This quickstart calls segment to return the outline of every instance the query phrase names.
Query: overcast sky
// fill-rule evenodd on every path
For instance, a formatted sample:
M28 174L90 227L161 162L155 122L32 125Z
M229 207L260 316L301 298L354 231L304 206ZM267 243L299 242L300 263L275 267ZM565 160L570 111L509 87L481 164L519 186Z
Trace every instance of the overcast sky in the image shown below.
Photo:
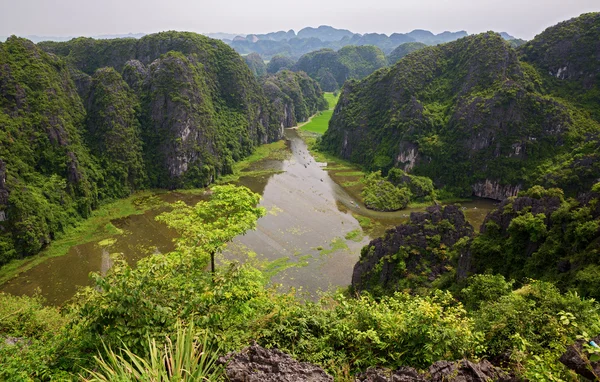
M465 30L471 34L489 30L505 31L517 37L530 39L547 27L585 12L600 11L600 0L365 0L183 0L108 0L104 1L76 0L0 0L0 35L88 36L106 34L149 33L167 30L175 30L200 32L261 33L292 29L296 31L307 26L329 25L359 33L376 32L390 34L394 32L408 32L414 29L426 29L435 32Z

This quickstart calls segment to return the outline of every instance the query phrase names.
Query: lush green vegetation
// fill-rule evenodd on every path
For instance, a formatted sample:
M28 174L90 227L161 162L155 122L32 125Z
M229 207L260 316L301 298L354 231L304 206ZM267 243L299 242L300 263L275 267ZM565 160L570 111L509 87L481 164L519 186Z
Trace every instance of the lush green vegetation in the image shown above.
M600 253L598 238L600 231L600 184L596 184L586 196L577 200L565 198L562 191L558 189L547 189L537 186L503 202L497 210L487 216L481 233L473 242L472 246L474 270L480 272L493 272L520 281L528 277L543 280L551 281L563 290L574 290L583 296L600 298L600 269L597 264Z
M404 57L393 68L376 71L363 81L347 81L328 130L327 123L336 96L323 97L320 86L306 75L282 70L258 83L242 59L224 45L194 34L167 32L138 40L104 41L77 39L65 44L46 43L44 48L64 58L46 54L28 41L12 37L0 46L0 193L0 263L39 251L53 239L44 256L60 255L72 245L118 232L109 219L141 211L158 202L144 193L102 207L100 202L148 186L196 186L235 178L250 161L285 152L283 141L252 151L255 145L277 138L286 118L305 119L317 110L330 108L302 128L325 133L319 146L376 171L365 176L363 186L352 183L364 173L342 161L330 164L333 175L362 188L365 205L382 210L404 208L410 201L431 202L440 194L471 194L473 184L491 179L501 185L561 186L565 189L536 186L504 201L490 214L477 235L458 206L432 206L363 248L350 289L324 293L316 302L269 284L271 275L287 266L279 260L265 264L249 258L244 265L218 258L231 238L253 228L266 211L257 205L261 197L250 190L229 185L212 187L211 198L192 207L179 202L157 219L181 233L174 252L149 256L133 267L115 254L113 267L105 274L91 274L95 285L84 289L64 308L44 307L42 299L0 295L0 380L218 380L223 371L214 364L216 356L245 347L254 340L263 346L280 348L298 359L321 365L338 380L352 380L352 375L369 367L426 369L435 360L490 359L523 380L578 380L556 359L577 339L588 341L600 331L600 219L598 74L595 60L600 14L589 14L551 28L517 51L495 34L471 36L454 43L418 50ZM304 60L328 86L337 81L331 68L339 66L349 76L364 76L381 57L377 50L350 48L344 52L322 51ZM40 261L41 257L4 268L0 281ZM348 245L340 236L318 249L323 256ZM586 363L600 359L598 353L585 348L581 355ZM363 235L357 230L346 233L346 240L362 241ZM363 216L358 223L367 230L376 224ZM365 34L364 39L375 40L382 36ZM564 70L565 56L574 64Z
M101 355L95 358L99 371L85 370L91 377L84 380L93 382L130 381L155 381L188 382L203 381L207 382L224 380L224 367L217 364L219 351L208 343L206 334L202 343L198 340L192 324L187 328L178 328L174 342L167 336L164 350L159 347L154 339L148 341L148 359L142 358L126 348L118 352L108 348L105 358Z
M262 58L259 54L255 53L251 53L243 57L251 72L257 77L261 77L267 74L267 66Z
M26 40L13 37L0 45L0 122L3 127L0 137L0 265L14 259L36 254L68 228L77 224L104 201L125 197L137 190L152 187L169 189L203 187L234 171L234 163L250 155L258 145L280 139L282 118L275 106L265 96L263 89L241 57L225 44L194 33L165 32L136 39L97 40L81 38L62 43L45 43L37 46ZM279 84L293 97L300 89L304 97L295 113L303 119L327 105L318 86L306 76L297 75L296 88L288 90L289 82Z
M295 60L285 56L278 55L271 58L267 65L266 71L270 74L274 74L281 70L291 70L295 63Z
M300 129L304 131L310 132L322 135L327 131L330 120L333 114L333 110L335 107L340 96L337 93L327 92L323 94L328 105L328 109L320 112L312 117L307 123L300 125Z
M328 108L329 110L333 110L337 104L337 103L339 99L339 93L335 92L327 92L323 94L328 104Z
M294 72L287 70L281 70L275 74L267 76L262 80L264 92L271 103L273 109L275 110L274 117L278 119L284 127L292 127L309 119L309 117L321 110L325 110L328 105L319 85L305 73L301 72Z
M80 375L91 380L106 380L108 372L133 381L132 375L160 375L167 364L161 361L167 353L180 355L166 358L174 370L194 371L184 366L205 354L198 373L219 372L210 366L216 355L244 347L254 338L263 346L279 348L299 359L321 365L339 380L349 380L351 374L374 365L392 368L407 366L426 368L435 360L488 357L503 357L505 363L519 378L553 380L572 379L573 375L555 360L578 335L586 338L600 330L599 306L594 300L583 300L574 293L561 294L551 283L531 281L516 289L501 276L483 275L471 277L458 291L422 290L420 295L399 292L376 299L365 293L353 298L342 292L324 295L317 303L296 298L293 292L282 294L267 286L268 279L250 262L243 265L224 262L213 275L205 270L211 256L195 243L196 231L185 231L175 252L145 258L134 268L117 259L114 266L105 276L94 275L96 287L84 290L69 308L60 312L55 308L41 306L39 299L0 295L0 336L15 338L16 344L0 341L0 375L3 379L76 380ZM199 353L192 341L195 335L202 339L204 353ZM234 206L238 190L231 188L222 191L231 196ZM209 344L219 343L223 348L217 349ZM111 350L124 348L122 354Z
M211 272L215 273L215 255L221 251L236 236L244 234L248 230L256 228L256 221L266 213L265 207L256 207L260 199L260 195L254 193L245 187L237 187L230 185L224 185L211 188L211 197L209 201L202 201L191 207L181 201L173 204L173 210L165 213L156 218L182 234L177 243L177 249L187 256L198 258L205 254L209 254L211 262Z
M597 100L589 99L589 103L561 97L551 88L544 85L549 73L520 60L517 53L497 34L489 33L469 37L447 44L421 49L405 57L391 68L379 70L362 81L347 81L339 101L346 106L334 114L322 141L322 149L365 166L369 170L381 170L384 174L393 167L405 168L416 175L430 177L437 186L457 196L469 196L478 188L478 195L501 199L512 192L509 186L524 188L537 184L562 187L571 195L589 188L600 175L595 162L600 124L592 117L597 111ZM487 181L495 185L499 196L480 187ZM596 36L598 28L587 28L589 36ZM524 53L528 51L528 44L521 48Z
M409 203L411 194L407 187L397 187L386 179L382 178L380 170L365 176L364 180L365 186L362 192L363 199L366 206L368 208L380 211L395 211L405 208Z
M12 37L0 45L0 76L3 84L0 90L0 199L0 266L13 258L21 258L38 252L56 235L89 215L98 204L98 181L104 175L82 140L85 112L81 101L74 89L67 67L63 62L43 52L27 40Z
M320 134L324 134L328 127L330 118L331 119L333 112L332 110L325 110L316 115L311 118L309 122L301 126L300 129Z
M99 164L106 174L98 183L100 195L103 199L126 197L136 190L144 188L147 180L142 154L142 145L139 118L140 106L137 97L125 82L117 71L111 68L97 69L92 79L89 94L86 101L87 106L86 129L86 142L91 151L98 159Z
M411 53L427 47L427 45L423 43L417 42L411 42L405 43L400 45L395 49L387 56L388 64L393 65L401 59L407 55Z
M409 203L414 202L425 202L432 203L435 199L435 193L433 182L429 178L411 175L399 169L395 168L390 170L386 178L382 178L381 171L374 172L369 174L364 177L363 182L365 185L362 191L362 196L365 204L368 208L380 211L394 211L406 208Z
M330 49L325 49L309 53L302 56L294 66L294 70L303 71L307 73L312 78L318 81L322 89L328 92L332 92L340 88L347 79L361 79L367 76L376 70L387 66L387 61L383 52L378 48L374 46L347 46L336 52Z
M508 198L487 215L479 234L474 234L472 227L466 225L463 213L458 209L450 213L447 207L439 213L429 209L427 214L417 217L397 232L388 232L384 238L375 241L363 249L361 256L362 275L352 282L358 289L365 288L374 293L383 294L405 289L418 290L424 285L433 285L457 291L469 274L491 274L505 277L516 286L521 286L533 279L549 282L564 292L574 292L587 298L600 298L600 288L598 268L600 225L600 184L596 184L591 191L576 199L565 198L562 190L536 186L516 197ZM473 300L467 305L475 306ZM419 241L424 237L426 242Z

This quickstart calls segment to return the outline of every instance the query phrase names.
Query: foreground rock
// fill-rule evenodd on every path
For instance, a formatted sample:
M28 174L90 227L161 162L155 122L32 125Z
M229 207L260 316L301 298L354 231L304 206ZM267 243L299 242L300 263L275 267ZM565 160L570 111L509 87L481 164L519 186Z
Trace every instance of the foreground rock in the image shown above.
M421 374L414 369L409 367L404 367L394 371L377 368L378 369L370 369L356 376L355 381L358 382L423 382L427 381Z
M590 362L587 355L588 354L583 348L584 341L580 340L568 347L565 353L560 357L559 361L567 367L582 376L591 380L600 380L600 362ZM600 335L592 339L597 344L600 340Z
M218 363L226 366L226 374L229 382L294 382L303 381L310 382L333 381L332 377L319 367L306 362L298 362L290 356L276 349L266 349L255 344L238 353L231 353L219 359ZM416 369L409 367L403 367L395 371L379 368L371 368L355 377L355 382L479 382L496 381L507 382L516 380L504 371L494 366L487 360L477 363L465 360L455 362L445 361L438 361L431 365L427 372L420 373Z
M228 380L232 382L295 382L299 381L316 382L333 382L333 378L326 373L319 367L311 364L297 361L290 356L276 349L265 349L255 344L238 353L230 354L219 359L219 364L226 364L226 372Z
M419 373L415 369L408 367L401 368L393 372L380 369L370 369L356 377L356 382L449 382L451 381L458 382L513 381L512 377L486 360L479 363L474 363L467 360L462 360L457 362L443 361L439 361L431 365L427 373Z

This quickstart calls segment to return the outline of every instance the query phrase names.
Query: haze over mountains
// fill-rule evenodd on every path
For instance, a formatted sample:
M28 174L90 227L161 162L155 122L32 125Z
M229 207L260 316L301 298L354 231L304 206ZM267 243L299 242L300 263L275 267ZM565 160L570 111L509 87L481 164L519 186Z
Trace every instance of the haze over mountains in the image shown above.
M305 27L296 33L294 30L280 31L262 34L204 33L209 37L221 40L232 47L241 54L259 53L265 59L269 59L275 55L285 55L296 59L309 52L325 48L330 48L336 50L348 45L373 45L378 47L388 54L401 44L411 42L417 42L432 45L453 41L468 35L465 30L453 32L447 31L437 34L421 29L417 29L407 33L393 33L389 35L377 33L355 33L346 29L339 29L325 25L317 27ZM79 36L43 36L29 35L24 37L35 43L43 41L66 41ZM111 34L91 36L96 39L129 38L141 38L147 34L141 33L131 33L127 34ZM505 32L501 32L502 37L507 40L519 40ZM9 36L0 36L0 41L5 41Z

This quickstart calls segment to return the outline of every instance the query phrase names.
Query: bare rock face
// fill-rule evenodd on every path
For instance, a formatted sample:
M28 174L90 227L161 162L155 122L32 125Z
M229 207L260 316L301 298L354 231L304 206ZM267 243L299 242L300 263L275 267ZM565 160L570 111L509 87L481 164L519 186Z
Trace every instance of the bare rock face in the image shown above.
M92 83L92 78L87 74L74 68L69 68L69 72L77 90L77 92L82 99L85 99L90 90Z
M359 262L355 265L352 280L352 285L355 290L368 290L372 292L382 289L390 292L395 290L423 286L414 284L406 285L405 281L409 274L421 274L427 272L427 279L430 283L447 271L447 266L451 265L448 258L442 259L436 252L449 250L462 238L472 238L474 234L473 227L467 222L463 213L460 208L454 205L446 206L432 206L422 213L412 213L409 222L387 231L384 237L373 240L363 248ZM462 256L468 256L468 247L458 249Z
M587 352L583 348L584 341L580 340L569 346L566 351L559 359L560 362L573 371L582 376L591 380L596 380L600 379L600 362L590 362L587 356ZM600 335L592 339L596 343L600 342Z
M151 97L151 101L146 110L150 114L151 128L147 129L146 136L160 136L155 145L148 145L155 155L155 160L149 165L158 167L150 171L160 174L159 186L167 188L182 187L182 178L192 167L205 168L205 173L199 173L197 177L200 181L199 187L210 183L215 175L215 167L204 167L206 163L219 163L216 145L214 110L206 83L196 80L204 75L184 55L169 54L155 61L149 67L149 76L145 85Z
M512 196L516 196L521 189L521 185L501 185L498 181L494 181L487 179L485 181L479 182L472 186L473 190L473 195L479 197L492 199L501 201L507 198Z
M333 382L333 378L320 368L312 364L296 361L290 356L276 349L265 349L255 344L238 353L230 354L219 359L219 364L226 364L226 371L227 377L230 382L296 382L300 381L313 382Z

